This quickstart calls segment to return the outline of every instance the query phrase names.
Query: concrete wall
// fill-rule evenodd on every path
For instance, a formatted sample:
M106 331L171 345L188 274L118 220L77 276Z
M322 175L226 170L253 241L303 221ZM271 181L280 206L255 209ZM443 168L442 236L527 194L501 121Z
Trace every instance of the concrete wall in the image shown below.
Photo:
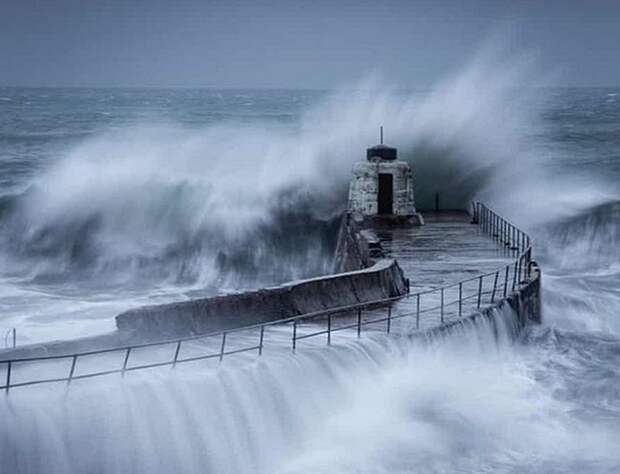
M352 218L351 214L345 213L342 218L338 236L337 245L335 253L333 271L336 273L358 270L372 266L370 255L369 243L362 233L358 225Z
M223 330L271 321L308 313L326 310L337 307L404 295L408 291L407 284L401 269L395 261L386 259L378 262L370 268L311 279L292 282L276 287L248 292L160 305L140 307L123 313L116 317L117 328L122 333L145 336L155 335L159 338L190 335Z
M411 169L407 163L400 161L381 161L377 162L359 162L354 165L353 172L353 177L350 184L348 210L366 216L376 215L378 211L378 174L384 173L393 175L393 214L397 216L411 216L416 214L414 203L413 184L413 178Z

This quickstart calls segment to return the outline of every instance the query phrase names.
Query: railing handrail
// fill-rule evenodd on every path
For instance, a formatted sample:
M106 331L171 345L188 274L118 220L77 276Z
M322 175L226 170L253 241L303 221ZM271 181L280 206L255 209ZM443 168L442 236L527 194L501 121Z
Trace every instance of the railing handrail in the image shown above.
M370 306L374 306L388 303L402 299L408 296L408 294L386 298L331 308L328 310L322 310L266 322L249 325L207 333L144 343L140 343L103 349L70 353L45 356L38 356L25 358L7 359L0 360L0 364L10 362L27 362L43 360L69 358L75 356L84 356L134 349L164 345L219 336L225 333L229 334L237 332L241 332L266 326L285 324L297 320L308 319ZM428 292L432 290L426 290L420 294Z
M116 373L123 373L140 369L170 365L174 366L178 363L217 357L221 360L225 355L254 350L258 350L262 354L264 329L271 326L293 323L293 349L297 340L324 334L328 335L328 345L331 340L331 332L344 329L357 327L359 336L361 326L387 321L389 333L391 320L416 314L416 327L419 327L419 318L421 314L437 310L441 311L441 323L444 324L444 308L453 304L459 304L458 316L461 317L462 302L478 296L477 309L481 304L481 295L491 293L482 291L483 278L495 275L491 301L493 305L497 288L503 289L503 297L497 300L505 299L508 290L510 269L514 266L513 277L513 291L517 282L517 270L521 280L521 273L528 277L531 260L532 242L530 236L480 202L475 202L474 207L473 223L480 225L483 230L490 233L495 237L508 238L502 242L513 250L520 250L518 256L509 263L492 271L449 284L398 296L340 306L261 323L177 338L63 354L7 359L0 360L0 364L7 364L7 381L0 388L7 391L11 387L15 387L50 382L66 381ZM13 364L59 359L72 359L72 365L68 377L38 380L11 384L11 368ZM77 359L81 357L124 351L125 355L122 369L116 369L79 375L74 374ZM177 344L174 359L169 361L128 367L128 362L131 351L148 347L163 346ZM183 342L222 336L222 343L220 351L216 353L183 359L178 359L180 347ZM225 352L226 335L261 328L259 345ZM297 322L322 316L328 316L328 329L301 336L296 335ZM358 310L358 318L357 323L331 329L331 315ZM417 310L412 312L391 315L392 302L409 298L417 298ZM388 305L388 317L361 322L361 310L365 308ZM441 292L441 305L421 310L420 305L421 296ZM477 294L462 297L463 284L479 280ZM459 298L445 303L444 298L445 290L459 287ZM497 286L499 274L506 272L502 286ZM525 259L528 268L521 268ZM501 231L496 236L492 231Z

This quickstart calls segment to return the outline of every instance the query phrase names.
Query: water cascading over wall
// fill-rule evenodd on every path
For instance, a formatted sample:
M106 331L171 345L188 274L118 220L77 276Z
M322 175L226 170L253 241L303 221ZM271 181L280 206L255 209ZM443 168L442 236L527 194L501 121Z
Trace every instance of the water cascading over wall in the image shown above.
M103 379L74 384L68 392L62 388L29 390L0 403L0 457L4 469L12 474L86 472L108 473L129 472L157 474L170 472L193 473L315 472L325 469L335 472L350 472L362 461L375 472L389 471L390 463L373 451L354 454L336 448L341 437L371 436L373 446L383 449L395 449L394 438L379 430L376 423L411 423L412 428L424 420L419 415L400 406L401 396L423 404L425 399L405 379L434 369L435 377L449 376L451 370L427 354L421 345L406 338L395 338L380 335L336 346L267 358L245 367L223 366L217 371L196 370L185 372L140 374L124 379ZM470 347L466 361L482 353L500 355L509 348L514 336L515 315L507 307L494 310L494 325L483 319L461 326L456 339L445 333L428 341L432 345L438 342L459 347L459 360L463 363L463 347ZM414 443L415 452L398 451L400 462L411 466L430 461L417 450L423 448ZM323 436L337 452L314 458L308 456L311 451L322 452ZM377 419L370 415L373 405L380 415ZM389 416L385 404L391 405ZM331 457L339 451L338 460Z

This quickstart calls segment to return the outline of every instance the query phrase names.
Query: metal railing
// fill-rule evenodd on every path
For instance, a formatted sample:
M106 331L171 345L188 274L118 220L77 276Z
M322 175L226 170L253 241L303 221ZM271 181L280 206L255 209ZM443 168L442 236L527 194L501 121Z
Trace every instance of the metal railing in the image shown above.
M4 340L5 348L9 348L10 347L14 349L17 345L17 329L15 327L8 329L5 333Z
M529 281L531 277L531 240L528 235L481 203L473 203L473 222L500 244L516 254L516 258L508 264L493 271L448 285L406 295L338 307L277 320L228 330L174 339L69 354L0 360L0 369L5 366L4 382L0 389L8 393L11 388L56 382L69 384L76 380L114 374L124 375L128 372L166 366L175 367L180 364L211 359L221 362L226 356L255 351L259 356L263 354L266 331L272 328L291 326L290 345L295 351L300 341L324 335L327 345L331 344L334 333L354 329L357 337L361 337L363 327L384 323L382 330L390 334L395 323L409 317L410 329L419 330L434 327L477 312L487 306L497 304L520 285ZM53 361L65 361L67 365L63 374L57 376L16 381L13 374L16 368L29 364L48 363ZM79 363L92 356L102 356L106 354L119 354L119 365L111 369L79 372ZM132 355L144 348L163 348L170 345L171 352L170 357L157 362L145 363L132 363ZM182 357L181 350L192 342L211 340L218 340L214 351ZM231 335L253 332L252 342L241 347L230 347ZM395 303L404 300L412 303L400 305L406 310L395 313ZM313 331L300 333L301 326Z

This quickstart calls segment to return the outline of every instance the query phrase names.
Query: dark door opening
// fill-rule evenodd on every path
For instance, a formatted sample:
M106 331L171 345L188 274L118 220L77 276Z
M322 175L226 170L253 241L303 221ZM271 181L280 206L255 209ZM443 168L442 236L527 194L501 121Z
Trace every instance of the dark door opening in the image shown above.
M388 174L380 173L379 176L378 198L378 214L393 214L393 174Z

